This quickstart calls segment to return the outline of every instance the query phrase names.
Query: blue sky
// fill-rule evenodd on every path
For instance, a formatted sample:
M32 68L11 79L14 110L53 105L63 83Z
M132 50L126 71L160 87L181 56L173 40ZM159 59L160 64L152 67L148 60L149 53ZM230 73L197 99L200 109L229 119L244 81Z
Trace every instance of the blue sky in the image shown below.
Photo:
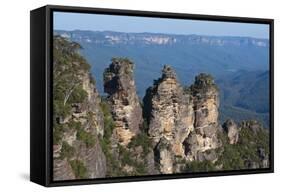
M54 30L82 30L103 31L110 30L108 31L131 32L149 32L158 33L181 34L213 35L218 36L243 36L259 38L269 38L269 25L265 24L236 23L230 22L199 21L193 20L171 19L141 17L116 16L105 15L78 13L54 12Z

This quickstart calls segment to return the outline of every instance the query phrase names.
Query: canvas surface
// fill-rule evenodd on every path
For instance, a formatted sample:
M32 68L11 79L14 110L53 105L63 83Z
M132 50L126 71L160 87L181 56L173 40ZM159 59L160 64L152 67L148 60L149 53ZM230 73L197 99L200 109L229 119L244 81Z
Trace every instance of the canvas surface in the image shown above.
M134 176L159 175L182 173L195 173L236 170L262 169L269 168L269 117L270 108L269 101L269 24L263 24L199 21L103 15L54 12L53 62L53 180L57 181Z

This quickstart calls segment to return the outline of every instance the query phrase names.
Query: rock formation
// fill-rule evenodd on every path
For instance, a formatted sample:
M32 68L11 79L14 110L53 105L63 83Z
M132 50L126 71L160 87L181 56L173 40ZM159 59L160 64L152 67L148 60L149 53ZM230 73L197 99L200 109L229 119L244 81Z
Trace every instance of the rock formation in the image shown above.
M58 180L56 181L63 180L71 180L75 179L75 176L71 167L70 163L65 159L64 160L56 159L55 161L54 159L53 176L54 180Z
M188 93L192 95L193 99L193 104L195 120L194 121L194 131L186 139L184 143L185 145L185 151L187 160L191 161L195 160L200 161L207 160L216 161L216 155L210 151L219 147L219 142L217 136L219 126L218 121L219 95L218 89L215 84L213 79L210 75L204 74L200 74L196 76L194 84L190 86Z
M85 168L86 172L83 177L88 178L95 178L104 177L106 172L106 160L103 152L101 149L98 138L98 135L103 135L103 121L101 111L95 106L99 106L99 98L96 90L87 75L80 79L82 80L83 84L83 88L88 94L87 98L82 103L78 103L72 104L71 114L64 119L63 123L60 123L59 126L61 126L65 129L61 140L58 146L62 146L60 151L54 151L57 158L54 161L55 170L54 168L54 180L67 180L81 177L79 175L73 176L75 171L71 169L70 162L77 159L82 163ZM65 142L68 147L64 147L63 142Z
M118 58L113 58L111 63L109 67L105 69L104 76L104 90L108 95L108 100L110 104L111 108L112 115L115 123L115 128L114 130L119 143L122 145L126 145L130 142L131 138L137 134L140 130L140 126L143 122L142 115L142 110L139 99L136 93L136 89L135 84L133 73L134 64L130 60L126 59Z
M254 169L269 166L268 153L268 135L259 122L255 121L245 121L238 125L232 120L228 120L221 126L218 121L219 112L219 91L212 77L207 74L200 74L195 77L195 82L191 86L184 89L179 84L174 70L168 66L164 66L162 73L162 77L155 81L153 86L148 89L144 98L144 113L149 125L148 128L148 135L153 139L154 157L155 161L159 168L159 172L166 174L181 172L198 171L191 167L193 162L198 163L203 162L199 165L210 167L215 170L219 170L223 168L241 169L245 168ZM239 154L252 154L252 157L236 156ZM230 158L234 155L233 160L224 158ZM239 157L239 161L234 159ZM239 147L233 146L238 144Z
M166 174L201 171L269 168L269 134L257 120L244 121L236 124L233 120L229 119L221 126L218 121L219 111L219 92L212 76L202 73L195 77L195 82L190 86L183 88L179 82L176 73L173 68L167 65L163 67L161 77L155 81L147 90L141 106L136 90L133 72L134 64L126 58L113 58L111 64L104 70L104 90L107 96L101 99L97 91L94 78L89 74L90 67L77 51L80 46L61 37L54 37L54 78L53 91L54 95L53 106L53 177L55 181L64 180L99 178L105 177Z
M249 120L247 121L242 121L240 124L240 128L239 133L240 135L244 135L244 138L239 138L239 143L241 143L241 145L247 145L248 148L253 148L255 151L254 156L255 154L255 158L249 158L245 160L246 167L250 169L261 168L268 168L269 166L269 146L268 148L269 142L269 136L267 132L258 121L254 120Z
M162 71L162 77L153 83L155 84L147 90L147 93L144 99L145 113L148 118L149 126L148 134L152 139L159 157L158 158L160 165L160 171L163 173L173 173L173 160L174 156L184 156L184 150L183 141L193 129L194 116L192 104L192 98L184 93L183 89L177 79L175 71L169 66L165 65Z
M54 54L54 118L53 138L54 148L53 152L54 160L54 180L64 180L105 177L106 171L106 159L99 142L98 136L102 137L104 132L103 127L103 115L99 107L100 99L96 88L94 82L89 73L89 69L88 65L82 57L76 51L76 45L62 38L58 37L53 40L55 45ZM64 60L60 57L63 53L69 55Z
M180 157L188 161L192 161L197 160L201 161L206 160L215 161L217 157L215 153L211 151L219 146L217 135L218 127L218 109L219 105L218 96L218 91L212 78L204 73L196 77L195 82L188 90L184 91L180 84L179 84L174 70L169 66L165 65L162 71L162 77L156 81L153 86L148 89L144 99L145 113L148 119L149 124L149 128L148 132L150 137L152 137L156 147L155 150L156 159L158 159L160 166L160 171L163 173L173 173L174 171L173 166L175 157Z
M229 141L230 144L236 144L238 142L239 136L239 132L237 124L231 119L227 120L222 126L224 130L227 134Z

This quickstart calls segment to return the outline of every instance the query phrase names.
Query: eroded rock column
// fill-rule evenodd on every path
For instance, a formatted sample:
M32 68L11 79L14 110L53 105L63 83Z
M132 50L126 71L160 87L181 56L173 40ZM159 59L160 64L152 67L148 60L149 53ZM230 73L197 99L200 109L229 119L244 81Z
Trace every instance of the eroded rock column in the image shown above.
M184 156L184 151L183 142L193 128L194 115L192 105L192 99L186 95L184 93L183 89L179 83L175 72L169 65L165 65L162 71L162 77L155 81L153 86L148 89L144 99L145 113L148 118L149 125L148 134L153 140L155 148L155 155L160 167L160 171L163 173L173 173L173 158L176 156Z
M211 75L205 74L200 74L196 76L194 84L190 87L190 91L193 97L193 105L195 118L194 123L194 130L185 141L185 151L187 160L193 161L194 160L202 161L205 160L215 161L217 157L215 153L211 149L215 149L219 146L219 142L217 137L217 133L219 126L218 122L218 118L219 112L218 113L219 103L219 94L218 89Z
M104 90L108 95L108 100L110 104L111 108L111 112L115 123L115 127L114 131L118 141L122 145L127 145L130 141L132 137L139 133L139 128L143 121L142 116L142 110L139 99L136 92L135 81L134 82L133 71L134 65L129 59L123 58L114 58L111 63L109 67L105 69L104 76Z

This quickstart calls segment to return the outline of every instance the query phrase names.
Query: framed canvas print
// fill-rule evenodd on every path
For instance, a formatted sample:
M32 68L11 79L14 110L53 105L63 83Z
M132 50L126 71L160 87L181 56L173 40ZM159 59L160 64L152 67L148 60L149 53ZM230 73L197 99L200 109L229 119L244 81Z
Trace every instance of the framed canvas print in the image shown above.
M30 175L31 181L46 186L52 186L133 181L231 175L273 172L273 20L267 19L202 15L91 8L56 6L49 5L31 11L31 114Z

